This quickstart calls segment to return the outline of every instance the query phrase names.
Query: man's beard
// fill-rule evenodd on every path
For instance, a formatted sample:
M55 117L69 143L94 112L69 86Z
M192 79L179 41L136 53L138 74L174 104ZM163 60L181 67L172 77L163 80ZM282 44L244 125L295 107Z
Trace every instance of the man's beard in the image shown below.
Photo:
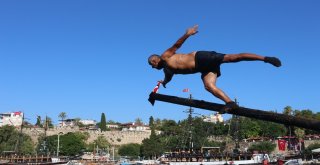
M160 60L157 67L155 68L159 70L162 69L166 66L166 62L164 60Z

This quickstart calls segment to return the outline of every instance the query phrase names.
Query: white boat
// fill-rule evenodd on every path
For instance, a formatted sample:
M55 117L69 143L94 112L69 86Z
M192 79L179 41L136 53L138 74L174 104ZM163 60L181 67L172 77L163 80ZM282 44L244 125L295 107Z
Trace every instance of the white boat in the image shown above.
M210 161L192 162L164 162L158 163L159 164L179 165L232 165L243 165L248 164L246 165L253 164L262 164L264 160L270 162L270 160L269 155L265 154L253 154L252 159L248 160L231 160L225 161L227 160L221 161ZM144 164L141 161L139 165L143 165L150 164L158 164L156 163L147 163L147 162Z

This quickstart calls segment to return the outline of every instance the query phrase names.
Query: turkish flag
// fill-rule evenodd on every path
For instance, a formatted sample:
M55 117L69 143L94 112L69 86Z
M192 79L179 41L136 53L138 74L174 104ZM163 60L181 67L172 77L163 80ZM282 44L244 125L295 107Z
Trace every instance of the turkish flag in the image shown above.
M278 147L280 151L285 151L285 149L286 141L284 140L279 139L278 142Z
M184 91L182 92L189 92L189 89L187 88L182 90Z
M17 116L21 115L21 112L14 112L14 115Z
M159 88L160 88L160 84L161 84L159 81L153 90L153 93L157 93Z

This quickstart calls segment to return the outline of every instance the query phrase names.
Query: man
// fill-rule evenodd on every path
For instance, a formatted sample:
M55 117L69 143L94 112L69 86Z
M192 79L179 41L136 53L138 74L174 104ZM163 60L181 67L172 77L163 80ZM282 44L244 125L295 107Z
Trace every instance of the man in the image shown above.
M216 86L216 82L217 78L221 75L220 70L220 65L224 63L230 63L242 61L263 61L271 64L277 67L281 67L281 62L278 58L274 57L266 57L250 53L228 54L223 54L212 51L200 51L192 52L187 54L175 53L182 45L186 40L189 36L196 34L198 29L198 24L193 27L187 29L186 33L171 47L164 52L161 56L155 54L150 56L148 59L148 63L154 68L159 70L163 68L165 76L164 80L159 80L165 88L168 82L170 82L174 74L191 74L200 72L201 76L205 89L211 93L216 97L220 99L226 103L225 107L220 113L224 113L236 108L237 108L237 104L230 99L223 91Z

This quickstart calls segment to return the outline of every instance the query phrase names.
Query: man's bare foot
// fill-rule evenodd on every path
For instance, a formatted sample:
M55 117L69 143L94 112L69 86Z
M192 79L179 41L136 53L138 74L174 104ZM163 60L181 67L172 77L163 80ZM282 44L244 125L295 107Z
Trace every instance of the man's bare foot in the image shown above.
M233 101L226 103L226 105L222 108L223 109L218 112L221 114L228 113L233 110L238 108L239 106L234 102Z

